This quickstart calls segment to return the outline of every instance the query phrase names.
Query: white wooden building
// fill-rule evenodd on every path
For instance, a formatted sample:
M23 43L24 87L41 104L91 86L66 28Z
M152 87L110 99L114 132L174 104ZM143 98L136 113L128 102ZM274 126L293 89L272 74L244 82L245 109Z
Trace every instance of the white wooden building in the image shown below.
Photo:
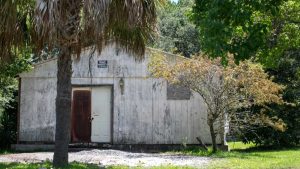
M71 142L82 142L118 144L149 144L153 145L160 144L200 144L195 137L200 137L204 143L211 143L209 131L206 121L206 107L202 99L199 95L188 90L178 89L163 80L149 77L148 64L153 49L147 49L143 62L137 62L126 53L113 46L109 46L104 49L100 55L96 53L93 55L90 49L83 50L80 61L73 60L73 69L72 84L73 88L72 107L72 121ZM20 74L20 97L18 137L19 143L53 143L55 134L55 116L56 76L57 70L56 59L50 59L35 65L32 71ZM165 54L175 61L178 59L176 55Z

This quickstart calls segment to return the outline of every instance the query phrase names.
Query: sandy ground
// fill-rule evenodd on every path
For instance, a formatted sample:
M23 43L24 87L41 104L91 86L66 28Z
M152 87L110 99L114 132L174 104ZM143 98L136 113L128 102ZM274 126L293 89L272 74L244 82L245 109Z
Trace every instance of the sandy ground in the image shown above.
M145 153L137 153L127 152L115 150L86 150L88 151L72 152L69 153L69 162L76 162L96 164L100 166L122 165L131 166L142 166L146 167L167 165L180 166L188 166L200 168L206 166L212 159L205 157L185 156L187 155L169 154ZM49 152L38 152L34 153L22 153L14 154L0 155L0 163L9 163L13 162L26 163L36 163L43 162L47 160L52 161L53 153Z

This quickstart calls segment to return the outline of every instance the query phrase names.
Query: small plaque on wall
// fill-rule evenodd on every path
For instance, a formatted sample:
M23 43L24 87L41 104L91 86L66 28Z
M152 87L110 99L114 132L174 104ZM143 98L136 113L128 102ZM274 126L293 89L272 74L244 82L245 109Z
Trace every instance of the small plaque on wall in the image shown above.
M190 89L185 87L172 84L169 84L168 82L167 87L167 100L190 100L191 94L192 94L190 90Z
M106 60L98 60L98 62L97 67L100 68L108 68L108 61Z

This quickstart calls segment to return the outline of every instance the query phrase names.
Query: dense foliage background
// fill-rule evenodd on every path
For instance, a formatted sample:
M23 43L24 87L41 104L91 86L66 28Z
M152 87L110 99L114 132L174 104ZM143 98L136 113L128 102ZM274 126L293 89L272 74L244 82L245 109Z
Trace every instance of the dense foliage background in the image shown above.
M190 56L199 52L200 50L200 46L199 35L198 31L192 21L189 20L189 15L192 9L193 4L193 0L179 0L179 3L173 3L169 1L164 7L159 10L158 15L158 28L159 34L156 38L152 47L161 49L167 52L170 52L176 54L180 54L186 57L190 57Z
M288 146L293 145L300 145L300 49L284 56L280 59L276 68L269 68L268 70L269 74L273 76L275 82L285 85L286 87L283 93L283 98L288 104L281 105L271 104L272 110L267 113L271 116L276 116L281 119L285 122L287 126L287 131L283 132L276 131L269 127L261 127L253 126L249 129L245 129L242 131L244 135L240 135L242 140L245 142L249 142L251 141L257 144L266 145Z
M0 148L9 148L11 144L16 142L17 122L18 100L18 86L17 75L22 72L31 69L31 52L28 50L27 52L19 54L15 59L9 62L0 64Z
M264 145L292 145L299 144L300 136L299 130L300 122L300 94L299 81L300 67L299 63L300 53L300 1L294 0L289 0L285 1L281 0L245 1L218 0L195 0L191 18L197 26L200 36L201 50L212 57L222 57L225 64L227 59L227 53L232 53L237 61L247 59L251 59L264 65L265 70L274 77L274 81L278 83L287 86L283 93L283 97L287 104L281 105L271 104L270 109L267 114L276 117L283 119L287 126L286 132L278 132L269 127L265 127L253 126L242 131L240 136L244 142L253 142Z

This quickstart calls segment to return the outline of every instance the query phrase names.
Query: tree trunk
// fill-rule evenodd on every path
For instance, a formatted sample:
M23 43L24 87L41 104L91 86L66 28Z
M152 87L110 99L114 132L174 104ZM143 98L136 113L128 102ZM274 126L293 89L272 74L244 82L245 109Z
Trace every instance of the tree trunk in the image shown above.
M210 132L211 136L213 149L212 151L214 154L217 150L216 137L216 135L214 129L213 123L209 123Z
M70 131L71 109L71 91L72 93L71 84L72 69L71 48L69 47L62 47L59 55L57 61L57 85L56 108L56 120L55 143L55 148L53 160L53 167L59 167L64 166L68 164L68 147L70 139Z

